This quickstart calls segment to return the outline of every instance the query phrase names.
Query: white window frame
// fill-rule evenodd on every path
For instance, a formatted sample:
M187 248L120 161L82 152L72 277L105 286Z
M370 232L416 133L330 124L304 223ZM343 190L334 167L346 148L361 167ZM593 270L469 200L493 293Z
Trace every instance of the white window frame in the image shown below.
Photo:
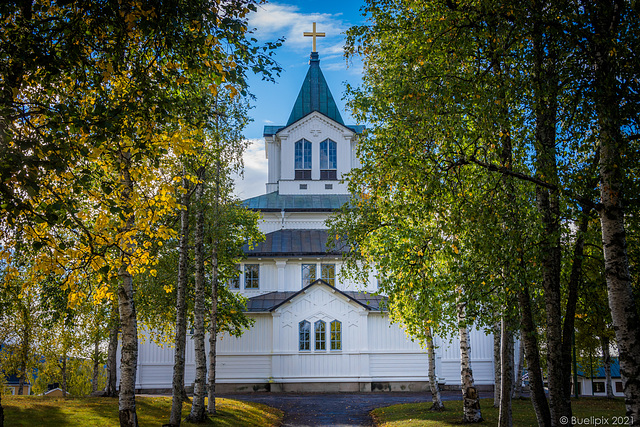
M254 290L260 290L260 264L244 264L243 268L244 288L246 291L247 289ZM249 282L247 275L249 272L246 267L252 267L250 268L256 267L255 272L256 270L256 277L251 279L252 286L247 286ZM255 281L255 286L252 285Z
M311 324L308 320L304 320L299 322L298 339L298 343L299 351L311 351Z
M322 320L317 320L314 324L314 351L326 351L327 346L326 333L327 331L326 322ZM320 330L319 326L323 327Z
M330 351L342 351L342 322L337 320L330 321ZM338 326L337 331L334 331L334 324Z
M303 288L309 285L314 282L317 278L317 273L318 269L316 263L304 263L302 264L301 265L301 278L302 288ZM313 267L313 279L305 277L305 268L308 267Z

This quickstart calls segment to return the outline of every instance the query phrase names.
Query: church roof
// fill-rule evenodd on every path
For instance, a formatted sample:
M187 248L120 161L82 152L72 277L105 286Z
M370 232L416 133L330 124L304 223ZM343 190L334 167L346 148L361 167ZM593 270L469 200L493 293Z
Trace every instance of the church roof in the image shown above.
M366 292L347 291L343 291L331 286L321 279L319 279L297 292L272 292L254 297L248 299L247 306L247 312L272 312L284 304L313 286L323 285L327 286L370 311L383 311L386 301L386 297Z
M317 52L312 52L310 58L309 65L309 69L303 83L290 115L287 125L288 126L314 111L318 111L326 116L343 125L344 123L338 108L325 79L319 65L319 56Z
M337 255L343 253L338 249L333 248L330 252L327 245L328 235L327 230L317 229L285 229L269 233L265 235L266 239L250 250L247 244L243 249L246 255L251 257L286 256L295 256L310 255L319 256L332 254Z
M351 130L357 134L361 134L366 127L362 125L345 125L337 105L334 99L324 76L320 68L320 62L318 52L312 52L310 57L309 68L295 102L286 125L270 125L264 126L264 136L271 136L276 134L281 130L289 126L313 112L317 111L329 118Z
M348 203L351 195L345 194L313 195L298 194L296 195L280 195L278 191L243 200L243 205L249 209L267 212L293 211L300 212L331 212L339 210L344 204Z

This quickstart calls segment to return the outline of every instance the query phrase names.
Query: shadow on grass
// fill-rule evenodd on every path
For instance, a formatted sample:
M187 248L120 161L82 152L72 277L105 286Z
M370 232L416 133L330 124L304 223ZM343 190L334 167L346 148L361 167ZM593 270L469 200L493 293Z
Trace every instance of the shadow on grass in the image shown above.
M427 427L448 426L455 426L462 425L462 401L445 401L446 411L441 412L430 411L431 402L395 405L383 408L378 408L371 412L377 426ZM624 400L620 398L609 400L604 398L584 397L572 401L572 407L573 415L582 419L593 417L611 418L615 416L621 416L625 414ZM512 408L513 425L520 427L534 427L538 425L531 403L528 399L526 400L514 400ZM499 412L498 408L493 408L493 399L481 399L481 409L484 420L483 425L490 426L497 425Z
M56 398L37 396L3 396L5 426L54 426L86 426L107 427L118 425L118 398ZM277 426L283 415L281 411L261 404L227 399L216 399L218 413L206 425L223 426ZM171 408L171 397L136 397L136 404L138 420L141 427L161 425L168 422ZM190 410L190 404L184 403L182 415L184 420ZM196 425L189 423L182 423L186 426Z

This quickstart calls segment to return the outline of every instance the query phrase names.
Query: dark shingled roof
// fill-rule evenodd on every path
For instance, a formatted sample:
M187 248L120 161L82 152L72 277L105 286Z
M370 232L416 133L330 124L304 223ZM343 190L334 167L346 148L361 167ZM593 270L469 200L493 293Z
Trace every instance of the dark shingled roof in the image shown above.
M278 191L270 193L243 200L243 205L249 209L267 212L293 211L302 212L331 212L339 210L344 204L348 203L351 195L343 194L313 195L280 195Z
M247 244L243 249L246 255L252 257L317 255L340 254L343 252L335 248L330 253L327 249L327 243L328 235L327 230L317 229L285 229L266 234L266 239L250 250Z
M343 291L332 287L323 280L319 279L308 286L296 292L273 292L254 297L248 299L246 312L270 312L275 310L279 307L292 299L299 294L313 286L322 285L330 287L337 292L343 295L367 309L371 311L385 311L384 306L386 303L386 297L365 292L347 291Z

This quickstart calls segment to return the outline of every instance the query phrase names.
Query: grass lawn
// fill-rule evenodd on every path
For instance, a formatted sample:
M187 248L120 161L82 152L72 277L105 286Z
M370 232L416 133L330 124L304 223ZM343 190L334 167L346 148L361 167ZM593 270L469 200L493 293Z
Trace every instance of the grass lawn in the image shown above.
M427 427L454 425L461 425L462 411L462 401L444 401L447 410L439 413L429 411L432 402L396 405L375 409L372 413L377 426L384 427L410 427L414 426ZM591 417L600 418L608 418L610 426L614 424L614 417L621 417L625 415L624 400L620 398L609 400L603 398L585 397L577 400L572 399L572 407L573 415L579 419L583 419ZM513 402L513 425L519 427L538 426L530 400L519 400ZM492 426L498 425L498 409L493 407L493 399L481 399L481 408L484 421L483 425Z
M2 396L6 426L101 426L110 427L118 425L118 398L99 398L89 397L64 399L41 396ZM246 402L231 399L217 398L216 405L218 414L209 425L218 426L262 426L269 427L279 425L283 415L281 411L258 403ZM136 397L137 414L140 426L152 426L157 427L169 421L171 405L171 397ZM190 404L183 404L183 420L189 412ZM196 424L182 423L183 426L195 426Z

